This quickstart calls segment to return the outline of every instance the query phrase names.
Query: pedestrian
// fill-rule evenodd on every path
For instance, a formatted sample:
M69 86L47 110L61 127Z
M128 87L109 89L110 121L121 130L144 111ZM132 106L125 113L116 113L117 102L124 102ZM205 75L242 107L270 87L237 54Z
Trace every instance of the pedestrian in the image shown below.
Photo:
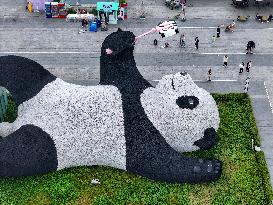
M88 23L86 19L84 17L82 20L82 26L83 32L86 32L87 31L87 27Z
M181 9L182 19L180 20L185 21L186 19L186 7L185 3L182 3L181 5L182 11Z
M244 62L243 62L239 64L239 74L242 73L243 73L244 67Z
M246 67L246 72L249 72L252 65L252 61L248 61L250 62L247 62Z
M220 27L218 25L217 30L217 38L221 37L220 36Z
M197 51L199 47L199 41L198 37L195 37L195 45Z
M155 38L153 42L156 47L158 44L157 38L156 40Z
M185 48L185 44L186 46L185 41L185 35L183 34L181 34L180 39L180 47Z
M174 0L171 0L171 10L175 9L174 8Z
M248 53L253 54L253 51L251 51L255 48L255 44L254 41L249 41L247 44L247 49L246 47L247 53L245 54L250 54Z
M210 83L211 79L212 73L211 67L208 71L208 80Z
M244 92L247 93L249 88L250 77L247 77L245 83Z
M165 43L162 47L161 45L162 48L166 48L170 46L169 43Z
M214 34L212 37L212 43L214 43L216 39L216 36Z
M228 65L228 56L226 54L223 59L223 66L227 67Z
M273 15L271 13L268 17L267 22L271 22L273 18Z
M235 28L235 23L236 25L235 21L234 19L231 25L234 30Z

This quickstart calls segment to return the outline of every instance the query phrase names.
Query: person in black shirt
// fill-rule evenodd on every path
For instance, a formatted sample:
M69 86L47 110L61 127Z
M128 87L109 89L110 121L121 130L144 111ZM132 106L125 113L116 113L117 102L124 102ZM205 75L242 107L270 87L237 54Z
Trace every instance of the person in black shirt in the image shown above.
M199 45L199 41L198 37L195 37L195 46L198 51Z
M272 14L270 14L267 21L270 22L271 22L273 17Z
M82 19L82 29L85 31L87 31L87 27L88 23L86 19Z
M217 38L221 37L220 36L220 27L218 25L217 30Z

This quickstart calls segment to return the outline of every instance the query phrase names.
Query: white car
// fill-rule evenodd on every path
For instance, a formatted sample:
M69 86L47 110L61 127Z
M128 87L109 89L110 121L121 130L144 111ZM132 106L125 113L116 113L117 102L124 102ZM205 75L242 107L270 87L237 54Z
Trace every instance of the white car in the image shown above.
M163 37L161 38L165 37L168 37L173 35L179 33L177 23L174 21L165 21L163 22L158 24L158 28L159 27L163 28L159 31L159 34ZM167 25L169 26L166 26Z

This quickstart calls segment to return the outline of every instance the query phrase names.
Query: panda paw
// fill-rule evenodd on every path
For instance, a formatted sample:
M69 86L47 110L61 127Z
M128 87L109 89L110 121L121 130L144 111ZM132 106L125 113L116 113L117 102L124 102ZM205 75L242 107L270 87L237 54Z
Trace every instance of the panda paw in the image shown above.
M212 180L216 180L220 177L222 168L221 162L219 160L215 159L207 160L199 159L197 165L196 163L193 167L193 172L197 177L198 182L201 178L203 182L208 182Z

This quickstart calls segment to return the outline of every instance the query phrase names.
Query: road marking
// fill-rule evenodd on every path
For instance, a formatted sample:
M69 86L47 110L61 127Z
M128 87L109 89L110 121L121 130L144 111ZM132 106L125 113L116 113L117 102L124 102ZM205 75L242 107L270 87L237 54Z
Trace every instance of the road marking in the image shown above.
M272 106L268 92L265 81L264 83L264 85L266 92L267 96L270 106L272 114L273 113L273 109Z
M100 52L78 51L10 51L4 52L0 51L0 54L96 54L100 53Z
M238 80L228 79L225 79L221 80L212 80L212 82L235 82ZM192 81L199 82L207 82L207 80L194 80ZM161 80L151 80L157 82Z
M101 52L99 51L0 51L0 54L98 54ZM225 52L227 53L189 53L187 54L192 54L209 55L246 55L246 53L231 53ZM273 53L255 53L251 55L272 55L273 55ZM135 53L138 54L140 53ZM252 54L248 54L250 55Z
M231 53L225 52L227 53L200 53L198 54L205 55L247 55L247 54L242 52L243 53ZM273 55L273 53L254 53L252 54L248 54L250 55Z
M218 27L177 27L180 29L215 29ZM255 28L236 28L236 30L245 30L250 29L248 30L253 29L257 29ZM259 30L263 30L268 29L269 30L273 30L273 28L259 28Z
M180 29L215 29L218 27L177 27Z

